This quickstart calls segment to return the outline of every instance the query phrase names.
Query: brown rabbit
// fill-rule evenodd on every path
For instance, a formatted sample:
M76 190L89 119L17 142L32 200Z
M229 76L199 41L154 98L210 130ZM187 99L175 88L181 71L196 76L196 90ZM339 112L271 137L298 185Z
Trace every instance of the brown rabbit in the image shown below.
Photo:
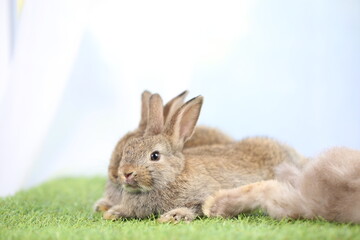
M231 188L258 181L272 178L274 174L272 168L285 161L294 162L299 162L303 159L292 149L268 138L253 138L234 143L223 145L205 146L183 150L184 145L191 137L198 119L203 100L201 96L190 100L174 113L169 121L164 125L162 100L158 94L153 94L150 99L148 124L144 136L130 139L123 148L118 175L122 186L118 188L119 203L104 213L104 219L116 219L121 217L130 218L144 218L154 214L163 214L159 220L163 222L168 222L185 220L189 221L202 214L202 205L205 199L216 191L223 188Z
M108 169L108 174L109 180L104 195L104 197L96 202L94 207L96 211L106 211L117 202L120 197L122 191L120 189L122 188L118 181L118 170L119 164L125 144L131 139L144 136L149 116L149 100L152 94L148 91L144 91L142 94L141 121L137 129L127 134L119 140L112 155ZM231 138L217 129L203 126L195 128L195 132L190 140L184 145L184 149L189 148L206 145L222 144L226 144L234 142ZM169 121L174 113L184 102L184 100L189 91L185 91L180 94L171 100L164 106L163 111L164 119L165 123Z
M303 170L299 169L295 166L288 164L283 164L279 166L278 173L279 179L259 182L233 189L221 190L207 200L203 207L204 213L208 216L213 216L232 217L237 215L242 212L250 211L259 208L264 210L272 217L277 219L286 218L302 218L311 219L321 217L330 221L360 223L360 151L350 149L344 148L334 148L324 153L305 166Z

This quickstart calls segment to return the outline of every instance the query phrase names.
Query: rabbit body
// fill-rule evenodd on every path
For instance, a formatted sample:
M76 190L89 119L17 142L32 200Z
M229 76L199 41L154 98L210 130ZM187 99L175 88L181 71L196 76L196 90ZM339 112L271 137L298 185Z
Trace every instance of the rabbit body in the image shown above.
M215 216L230 217L235 216L242 212L250 211L257 208L263 209L272 217L279 219L287 217L292 218L302 218L311 219L320 217L330 221L360 223L360 151L350 149L343 147L336 147L327 151L311 161L302 170L291 164L283 164L278 167L277 172L277 180L272 180L259 182L233 189L225 190L220 191L208 198L203 208L207 216Z
M116 199L116 204L103 214L105 219L116 219L122 217L144 218L156 214L163 214L159 220L163 222L168 222L186 220L191 220L202 214L202 205L205 199L219 189L232 188L250 183L273 178L274 174L273 168L283 162L287 161L296 164L301 164L303 158L292 149L274 140L267 138L250 138L239 142L220 145L206 146L184 149L184 143L191 138L199 115L202 103L202 97L190 100L179 109L165 127L161 119L162 102L159 96L153 95L150 102L150 107L155 109L149 111L154 113L153 123L149 124L144 136L130 139L123 148L118 174L122 187L118 187L116 193L109 194L109 199ZM114 183L109 183L108 188Z
M118 170L120 161L124 147L129 140L136 138L142 137L145 133L146 126L148 122L149 102L151 95L149 91L144 91L142 95L142 99L141 120L138 128L126 134L120 139L116 145L111 157L108 169L108 174L109 178L107 182L103 198L102 198L95 203L94 208L97 211L106 211L121 200L122 188L118 180ZM235 142L232 138L215 128L204 126L197 126L193 135L184 145L184 149L202 146L229 144ZM164 107L164 115L168 120L174 112L183 104L184 99L187 95L187 91L185 91L168 102Z
M118 169L122 151L124 147L129 140L137 138L143 136L145 133L138 130L128 133L120 139L115 148L112 154L108 170L109 174L109 178L106 185L103 198L100 199L95 203L94 208L97 211L106 211L117 203L121 201L122 187L117 180L118 176ZM184 145L184 149L192 148L202 146L211 146L216 145L218 146L230 144L235 141L230 137L215 128L204 126L200 126L196 128L194 133L191 139Z

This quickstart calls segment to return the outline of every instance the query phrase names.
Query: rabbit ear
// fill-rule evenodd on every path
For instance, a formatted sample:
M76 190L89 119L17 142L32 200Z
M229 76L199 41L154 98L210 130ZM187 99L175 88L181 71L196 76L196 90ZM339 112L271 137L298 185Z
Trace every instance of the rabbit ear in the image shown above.
M163 107L163 103L162 99L159 94L154 94L150 96L149 107L149 114L148 121L145 133L145 135L155 135L161 133L163 129L164 124Z
M183 105L185 99L188 94L188 91L186 90L183 92L175 97L167 103L164 107L164 116L165 126L171 119L171 117L176 111L178 109Z
M195 128L198 119L200 114L201 108L203 103L203 99L202 95L192 99L187 102L179 109L175 113L171 118L170 122L166 126L164 132L165 135L169 136L173 144L181 149L186 141L191 138Z
M151 95L151 94L149 91L145 90L142 94L141 99L142 103L141 108L141 119L138 127L141 131L145 131L148 122L149 110L149 102Z

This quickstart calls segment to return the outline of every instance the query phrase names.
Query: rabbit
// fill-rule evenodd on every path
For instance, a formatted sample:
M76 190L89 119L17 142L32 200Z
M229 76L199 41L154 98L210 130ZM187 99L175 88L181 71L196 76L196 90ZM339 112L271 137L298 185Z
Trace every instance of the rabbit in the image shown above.
M228 190L221 190L206 200L202 211L208 216L232 217L237 215L242 212L246 212L258 208L264 209L274 219L290 218L299 219L297 218L310 219L321 218L330 221L356 223L360 223L360 151L355 150L343 147L334 147L311 161L302 170L288 163L280 165L277 170L277 179L273 180L263 181Z
M130 139L123 148L118 173L121 185L116 193L119 200L116 205L107 210L103 215L104 219L133 218L146 218L153 215L160 215L159 222L169 222L190 221L197 217L202 215L202 205L206 198L219 189L232 188L250 183L273 178L274 174L273 168L283 162L287 161L300 164L303 157L294 150L274 140L267 138L250 138L234 143L183 149L185 144L192 136L199 116L203 101L203 97L199 96L188 101L175 112L169 121L164 125L162 98L157 94L153 94L150 98L148 123L144 135Z
M94 204L94 211L106 211L120 198L121 192L121 184L120 186L117 179L118 177L117 172L122 153L124 146L130 139L143 136L145 132L146 126L148 121L149 101L151 94L149 91L143 91L141 98L142 105L141 108L141 119L137 129L128 133L119 140L112 155L108 169L108 175L109 179L106 188L104 196ZM226 144L234 142L233 139L217 129L205 126L200 126L196 128L191 140L187 141L184 146L184 149L205 145ZM163 109L164 121L169 121L170 117L183 103L189 91L185 91L175 97L166 104Z

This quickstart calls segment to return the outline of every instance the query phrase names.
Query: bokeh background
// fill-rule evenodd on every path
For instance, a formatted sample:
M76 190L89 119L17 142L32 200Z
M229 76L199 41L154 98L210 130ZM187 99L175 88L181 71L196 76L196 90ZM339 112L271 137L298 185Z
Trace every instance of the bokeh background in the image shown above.
M306 156L312 156L331 146L340 145L360 149L360 0L318 0L290 1L286 0L212 1L150 1L68 0L56 1L34 0L0 0L0 195L5 196L55 177L74 176L105 175L112 148L122 135L137 126L140 116L140 94L145 89L160 93L166 101L186 89L190 90L190 96L203 95L205 100L199 123L219 128L237 139L249 136L271 136L291 145Z

